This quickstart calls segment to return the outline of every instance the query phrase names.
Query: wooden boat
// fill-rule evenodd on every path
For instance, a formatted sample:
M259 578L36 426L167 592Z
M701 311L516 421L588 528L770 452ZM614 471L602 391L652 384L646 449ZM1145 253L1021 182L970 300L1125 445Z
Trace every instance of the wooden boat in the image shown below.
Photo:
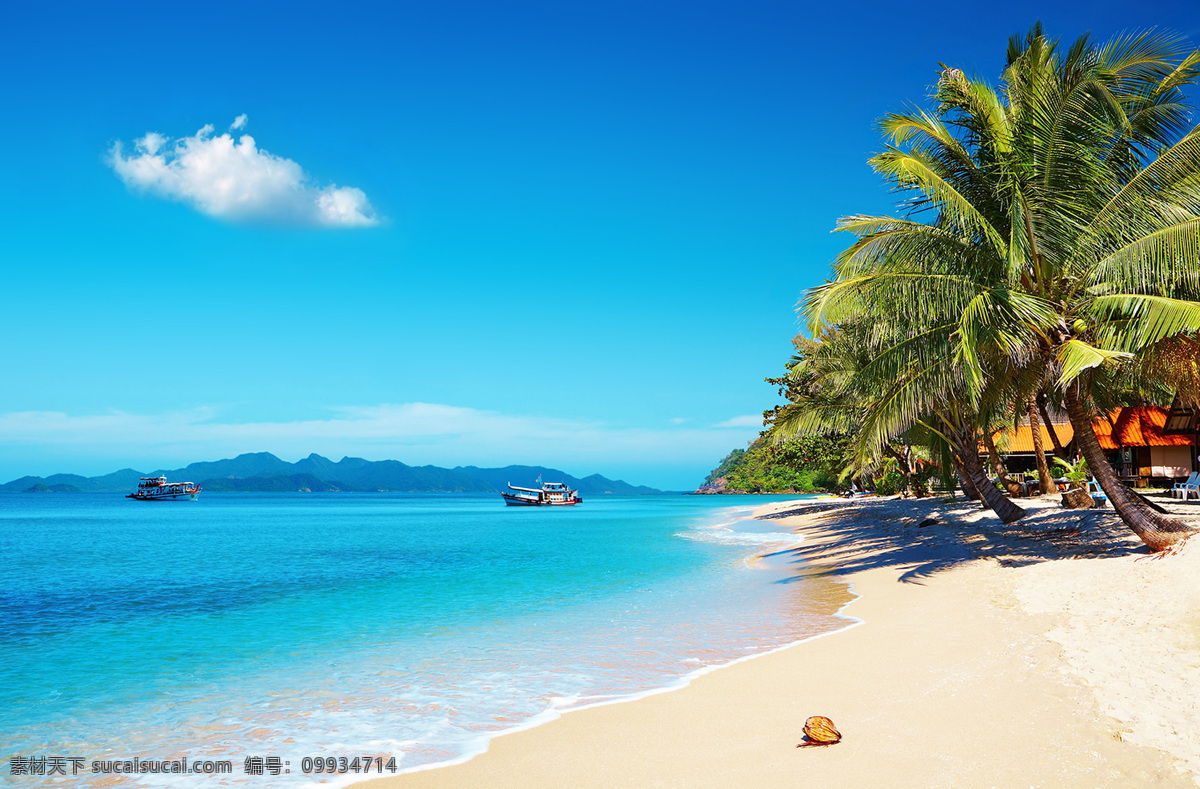
M582 503L582 498L578 496L577 490L570 489L563 483L548 483L541 483L541 488L525 488L508 484L509 492L500 494L508 506L554 506L573 505Z
M136 492L125 497L138 500L160 501L165 500L195 500L202 489L193 482L186 482L168 483L165 476L141 478Z

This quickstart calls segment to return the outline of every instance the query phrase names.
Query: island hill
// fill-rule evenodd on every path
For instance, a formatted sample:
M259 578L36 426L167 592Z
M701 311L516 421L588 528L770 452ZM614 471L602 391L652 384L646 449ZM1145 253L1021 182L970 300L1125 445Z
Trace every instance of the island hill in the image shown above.
M165 476L170 480L198 482L205 492L370 492L493 493L507 489L507 484L531 485L538 476L547 481L563 482L583 495L615 494L636 495L662 493L656 489L608 479L597 474L580 479L553 468L514 465L501 468L410 466L395 460L374 461L346 457L336 463L315 453L295 463L289 463L269 453L245 453L231 459L194 463L179 469L147 472L125 469L104 476L90 477L68 474L56 474L45 478L28 476L0 485L0 492L128 492L135 489L141 477Z
M847 461L847 438L818 435L805 435L779 445L772 444L764 434L744 449L733 449L707 477L696 493L703 494L788 493L811 493L843 491L848 486L838 478Z

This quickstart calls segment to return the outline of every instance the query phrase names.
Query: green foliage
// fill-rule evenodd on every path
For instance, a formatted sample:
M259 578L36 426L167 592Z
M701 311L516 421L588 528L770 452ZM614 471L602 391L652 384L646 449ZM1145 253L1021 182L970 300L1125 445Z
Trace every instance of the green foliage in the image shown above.
M746 455L746 450L738 448L731 451L713 471L705 478L705 485L711 485L719 478L725 476L742 463L742 458Z
M1073 488L1085 489L1089 474L1086 458L1080 458L1078 462L1074 464L1069 463L1055 456L1052 460L1064 469L1063 475L1066 479L1070 480Z
M709 477L709 482L715 481L717 477L725 476L727 488L751 492L802 491L812 492L837 490L844 487L837 479L845 464L849 439L843 436L807 435L781 444L772 444L762 439L757 441L747 450L734 450Z
M837 229L857 237L836 261L836 280L808 292L803 305L813 334L850 323L865 324L869 364L856 370L852 390L866 393L862 437L876 447L953 399L985 414L996 402L1020 400L1031 391L1061 389L1079 379L1085 400L1106 376L1136 373L1155 360L1163 340L1200 333L1200 128L1194 128L1184 88L1197 80L1200 53L1189 51L1182 41L1160 33L1131 34L1102 46L1084 37L1064 50L1037 25L1027 36L1012 38L1001 90L946 67L936 87L931 110L888 115L881 124L889 147L870 161L882 178L907 194L902 217L850 216Z
M907 479L902 473L895 469L891 469L875 481L874 488L875 492L881 495L892 495L903 491L907 486Z
M941 437L968 472L977 472L977 434L1040 395L1065 404L1077 436L1090 430L1090 414L1102 401L1171 399L1173 392L1200 392L1200 135L1187 90L1200 81L1200 52L1164 32L1131 33L1102 45L1084 36L1067 48L1048 38L1039 23L1025 36L1013 36L999 88L944 66L927 110L917 108L882 119L885 149L869 162L884 181L905 195L897 216L851 215L837 224L850 243L834 262L834 279L807 292L801 306L813 339L797 356L787 383L790 403L772 416L779 438L856 424L855 472L877 474L892 442L915 443L918 428ZM1136 531L1175 530L1133 499L1120 497L1119 513ZM1009 523L1024 513L986 485L979 493ZM1095 442L1082 444L1097 472L1108 465ZM885 472L877 487L892 486Z

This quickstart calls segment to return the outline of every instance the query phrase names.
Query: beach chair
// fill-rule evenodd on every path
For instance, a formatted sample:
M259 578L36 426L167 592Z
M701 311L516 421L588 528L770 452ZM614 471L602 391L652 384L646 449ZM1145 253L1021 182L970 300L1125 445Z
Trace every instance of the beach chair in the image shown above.
M1180 498L1186 501L1194 496L1195 500L1200 500L1200 473L1194 479L1183 483L1183 487L1180 491Z
M1200 472L1193 472L1186 481L1180 482L1175 482L1170 491L1171 498L1186 498L1185 493L1187 486L1196 484L1200 479Z
M1108 502L1108 497L1103 491L1099 484L1095 479L1090 479L1087 484L1087 491L1090 496L1097 507L1105 506Z

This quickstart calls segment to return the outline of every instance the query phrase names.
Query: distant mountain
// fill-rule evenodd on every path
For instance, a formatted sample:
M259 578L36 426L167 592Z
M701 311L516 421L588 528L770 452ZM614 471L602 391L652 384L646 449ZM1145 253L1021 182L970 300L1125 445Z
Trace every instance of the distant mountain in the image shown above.
M72 485L60 484L49 486L43 483L36 483L24 491L28 493L43 493L66 492L74 493L75 492L82 492L80 489Z
M339 492L351 488L322 480L310 474L291 474L293 475L266 477L261 475L244 478L215 478L207 479L200 483L203 490L213 492Z
M269 453L261 452L241 454L235 458L209 462L199 462L191 464L182 469L171 471L156 471L152 475L167 475L168 479L183 478L189 480L195 480L219 477L236 478L265 477L294 474L301 470Z
M522 486L532 486L539 476L546 482L564 482L584 495L618 494L633 495L662 493L657 489L633 485L596 474L580 479L553 468L532 466L512 466L491 469L469 466L450 469L434 466L410 466L395 460L375 461L346 457L336 463L315 453L295 463L288 463L269 453L245 453L231 459L193 463L181 469L155 471L146 473L127 468L98 478L59 473L45 478L28 476L0 485L0 492L52 491L127 492L135 489L140 477L162 475L173 481L196 481L209 492L362 491L472 493L491 493L506 489L509 482Z
M29 476L23 477L0 486L0 492L23 492L40 484L51 491L58 491L65 488L71 488L73 492L111 492L136 489L139 477L144 475L131 469L125 469L105 476L89 478L71 474L56 474L45 478Z
M464 467L457 467L453 470L484 481L490 486L490 490L506 490L509 483L527 487L533 486L534 481L540 476L544 482L564 482L570 487L578 490L581 495L621 494L630 495L657 494L663 491L643 486L634 486L619 480L610 480L597 474L580 479L559 470L543 467L513 465L496 469L487 469L470 466Z
M357 458L345 458L335 464L317 455L312 455L299 462L295 466L311 468L314 474L328 480L338 479L361 490L378 491L425 492L493 492L493 488L484 481L458 471L434 466L413 467L394 460L372 462Z

